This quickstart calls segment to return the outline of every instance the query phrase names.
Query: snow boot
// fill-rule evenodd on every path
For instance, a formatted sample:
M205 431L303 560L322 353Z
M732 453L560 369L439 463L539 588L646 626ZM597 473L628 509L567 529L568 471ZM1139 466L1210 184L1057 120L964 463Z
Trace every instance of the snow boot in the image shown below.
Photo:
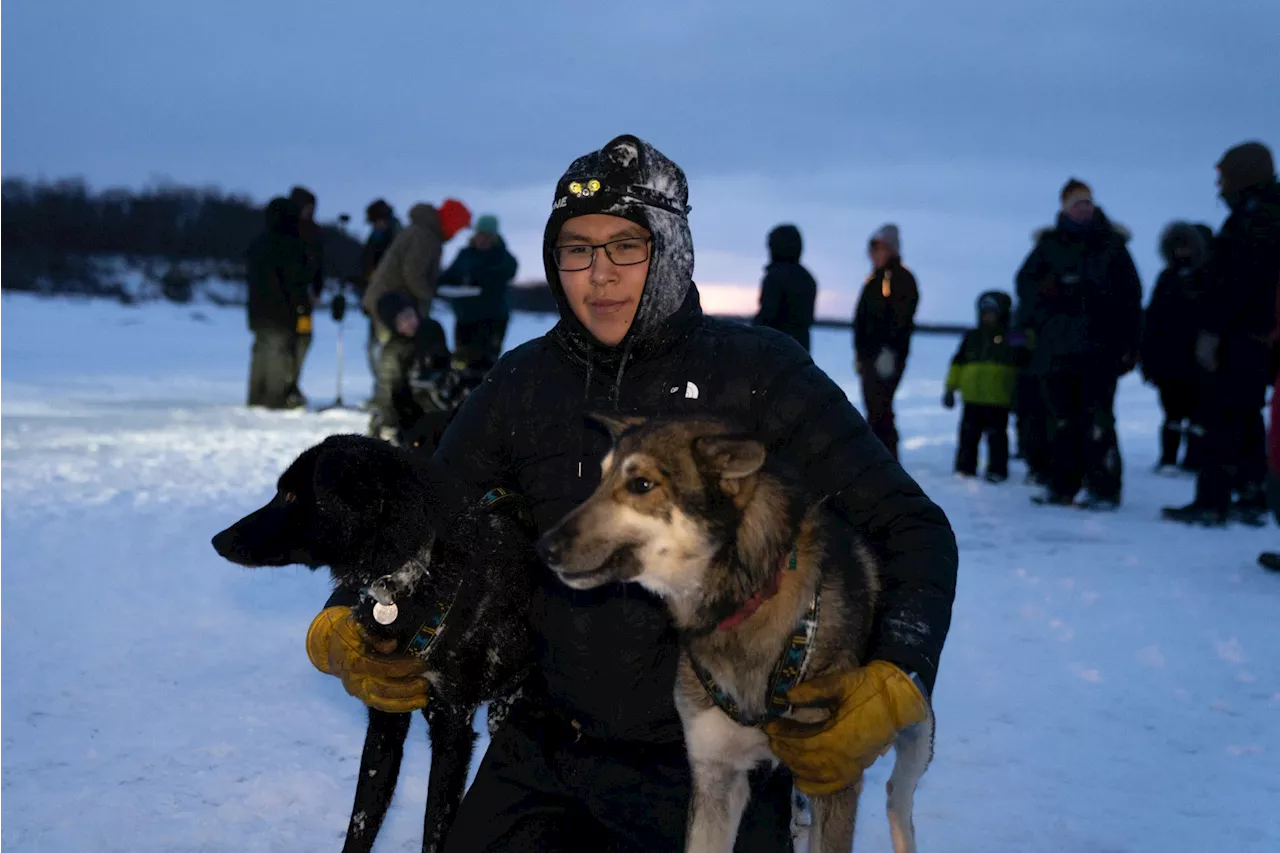
M1225 527L1228 520L1228 512L1194 502L1181 507L1166 507L1161 510L1161 515L1163 519L1190 525L1196 525L1208 527Z

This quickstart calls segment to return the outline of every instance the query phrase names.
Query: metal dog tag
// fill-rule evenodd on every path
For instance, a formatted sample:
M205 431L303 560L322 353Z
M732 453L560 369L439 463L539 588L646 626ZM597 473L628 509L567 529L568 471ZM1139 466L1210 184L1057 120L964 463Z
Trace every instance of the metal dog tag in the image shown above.
M381 625L389 625L395 622L398 615L398 607L394 602L390 604L375 603L372 609L372 614L375 621Z

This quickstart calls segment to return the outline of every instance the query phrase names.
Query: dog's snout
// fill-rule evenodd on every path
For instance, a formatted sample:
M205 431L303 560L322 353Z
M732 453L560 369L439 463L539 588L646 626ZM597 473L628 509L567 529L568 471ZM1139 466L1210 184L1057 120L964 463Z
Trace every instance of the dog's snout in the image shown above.
M215 535L212 539L212 546L219 555L225 558L230 558L232 549L234 545L234 534L233 529L229 528Z
M535 546L540 559L547 565L553 567L559 564L563 555L563 545L562 538L554 530L541 536Z

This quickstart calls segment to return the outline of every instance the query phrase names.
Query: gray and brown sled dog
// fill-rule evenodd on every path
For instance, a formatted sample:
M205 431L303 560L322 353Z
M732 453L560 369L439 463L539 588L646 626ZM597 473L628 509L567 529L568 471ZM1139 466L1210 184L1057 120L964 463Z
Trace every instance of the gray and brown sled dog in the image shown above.
M759 442L718 421L683 418L658 420L595 417L613 433L614 447L602 462L602 482L592 496L539 540L539 553L565 584L581 590L613 582L635 581L664 599L685 644L674 694L684 730L693 779L686 849L692 853L731 853L749 793L748 773L762 762L776 763L761 724L779 716L801 725L821 725L831 710L787 706L785 691L805 678L855 669L865 663L879 583L877 567L869 549L851 527L820 503L809 505L796 479ZM932 714L924 721L901 732L895 744L896 761L889 785L888 813L896 852L915 851L912 806L915 789L932 756ZM812 853L847 853L851 849L861 780L841 792L812 799Z

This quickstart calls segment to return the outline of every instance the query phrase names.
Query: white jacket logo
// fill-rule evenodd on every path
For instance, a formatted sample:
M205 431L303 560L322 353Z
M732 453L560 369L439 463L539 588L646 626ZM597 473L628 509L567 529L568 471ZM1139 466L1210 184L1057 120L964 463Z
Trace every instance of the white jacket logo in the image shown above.
M693 382L687 382L684 395L686 399L698 399L699 395L699 389ZM679 386L675 386L670 389L670 394L676 394L681 390Z

